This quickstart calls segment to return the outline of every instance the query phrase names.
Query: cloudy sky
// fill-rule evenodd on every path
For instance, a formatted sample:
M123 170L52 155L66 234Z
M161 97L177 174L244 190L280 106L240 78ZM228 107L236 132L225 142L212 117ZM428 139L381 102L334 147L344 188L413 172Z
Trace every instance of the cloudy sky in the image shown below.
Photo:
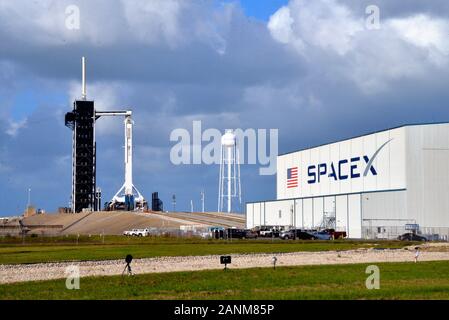
M179 210L189 210L191 198L200 207L200 190L206 190L206 210L217 210L218 166L188 165L175 166L170 161L170 133L179 127L192 131L192 121L202 121L203 129L214 128L222 131L229 128L279 129L279 153L285 152L408 123L449 121L449 2L445 0L273 0L208 1L204 0L84 0L0 0L0 216L20 214L26 205L28 187L32 188L32 203L49 211L69 204L71 185L71 131L64 126L64 114L71 110L73 100L80 97L80 57L88 57L88 97L95 100L97 109L107 110L131 107L134 113L135 127L135 184L149 199L152 191L158 191L167 209L171 208L171 195L176 193ZM123 183L123 139L122 120L102 119L98 123L98 185L102 187L106 202ZM242 169L243 201L252 201L275 198L275 176L259 176L259 165L245 165ZM79 28L73 28L72 11L66 8L76 5L80 14ZM372 5L379 7L379 24L373 14Z

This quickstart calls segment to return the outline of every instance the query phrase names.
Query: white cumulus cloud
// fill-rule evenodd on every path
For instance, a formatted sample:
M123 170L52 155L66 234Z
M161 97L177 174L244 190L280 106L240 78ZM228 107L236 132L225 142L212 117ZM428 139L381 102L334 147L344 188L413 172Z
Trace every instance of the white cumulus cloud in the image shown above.
M291 0L288 5L281 8L272 15L267 25L268 29L275 40L291 48L305 58L312 67L338 78L352 80L363 92L371 94L389 89L389 82L410 78L422 78L430 75L434 68L449 65L449 20L421 14L409 16L382 19L381 14L380 30L371 30L365 27L365 20L369 17L363 12L352 11L350 7L335 0L317 0L313 1L297 0Z
M12 137L18 136L17 135L20 129L24 128L27 124L27 119L24 119L20 121L15 121L11 120L9 121L9 125L7 129L6 130L6 134L7 134Z

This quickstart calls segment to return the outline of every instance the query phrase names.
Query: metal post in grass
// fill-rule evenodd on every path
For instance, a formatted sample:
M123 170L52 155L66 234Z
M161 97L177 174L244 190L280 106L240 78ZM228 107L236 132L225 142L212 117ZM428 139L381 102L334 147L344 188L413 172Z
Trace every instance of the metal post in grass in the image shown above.
M276 269L277 257L273 256L272 260L273 262L273 267L275 271Z

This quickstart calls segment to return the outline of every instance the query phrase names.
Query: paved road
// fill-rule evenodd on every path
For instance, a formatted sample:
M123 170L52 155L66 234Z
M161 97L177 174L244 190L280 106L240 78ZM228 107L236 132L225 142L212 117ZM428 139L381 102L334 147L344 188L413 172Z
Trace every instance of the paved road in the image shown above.
M186 213L177 212L165 214L166 216L193 222L200 224L203 224L213 226L219 226L230 227L245 228L245 216L228 215L223 213Z

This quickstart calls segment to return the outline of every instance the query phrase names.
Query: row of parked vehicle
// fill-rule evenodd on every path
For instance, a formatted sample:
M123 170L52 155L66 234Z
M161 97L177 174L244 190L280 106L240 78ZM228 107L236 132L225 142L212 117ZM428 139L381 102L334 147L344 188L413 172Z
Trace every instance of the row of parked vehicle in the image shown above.
M263 237L278 237L285 240L290 239L316 240L320 240L341 239L346 238L347 234L343 231L337 231L333 229L315 230L317 229L301 229L293 228L288 230L281 227L275 227L265 226L259 228L259 234Z
M242 239L249 239L261 237L264 238L279 238L285 240L291 239L310 240L321 240L342 239L346 237L346 232L340 232L333 229L318 230L298 229L290 229L286 230L282 228L276 227L263 227L251 230L231 228L226 230L222 235L227 238Z
M321 240L342 239L347 237L346 232L342 231L336 231L333 229L315 230L303 229L291 229L285 230L285 228L264 226L253 230L232 228L227 229L221 228L212 228L205 238L211 238L221 239L225 238L230 239L247 239L268 238L279 238L285 240L293 239L304 240ZM133 229L122 233L126 236L141 237L148 237L151 233L151 229L145 228L147 229ZM403 241L426 241L429 239L414 233L406 233L400 236L396 239Z
M342 239L347 237L346 232L340 232L333 229L316 230L300 229L291 229L286 231L281 232L279 236L280 238L286 240L290 239L311 240L325 240Z

